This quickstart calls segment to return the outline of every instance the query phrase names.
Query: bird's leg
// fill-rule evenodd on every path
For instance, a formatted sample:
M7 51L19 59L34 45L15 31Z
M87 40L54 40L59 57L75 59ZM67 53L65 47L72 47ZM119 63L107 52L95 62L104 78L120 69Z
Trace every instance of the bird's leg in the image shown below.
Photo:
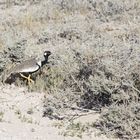
M20 76L26 79L27 79L29 78L20 73Z
M35 82L31 79L31 75L29 74L28 78L27 76L28 83L29 85L32 81L33 84Z
M28 77L27 77L20 73L21 77L22 77L28 80L28 85L32 82L33 84L34 82L31 78L31 77L30 73Z

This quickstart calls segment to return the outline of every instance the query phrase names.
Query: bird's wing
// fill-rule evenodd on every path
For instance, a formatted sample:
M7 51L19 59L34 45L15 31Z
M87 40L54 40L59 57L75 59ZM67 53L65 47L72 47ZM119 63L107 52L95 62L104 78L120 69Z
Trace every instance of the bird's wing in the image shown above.
M25 72L23 71L32 67L36 66L36 59L34 58L30 58L32 59L26 60L24 61L14 67L9 70L9 73L12 74L12 73Z

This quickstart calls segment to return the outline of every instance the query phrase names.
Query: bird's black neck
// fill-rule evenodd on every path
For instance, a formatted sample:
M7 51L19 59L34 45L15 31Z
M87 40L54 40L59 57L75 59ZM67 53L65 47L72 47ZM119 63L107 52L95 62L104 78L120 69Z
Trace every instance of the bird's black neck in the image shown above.
M48 55L47 57L46 55L45 60L41 61L41 66L43 66L48 63Z

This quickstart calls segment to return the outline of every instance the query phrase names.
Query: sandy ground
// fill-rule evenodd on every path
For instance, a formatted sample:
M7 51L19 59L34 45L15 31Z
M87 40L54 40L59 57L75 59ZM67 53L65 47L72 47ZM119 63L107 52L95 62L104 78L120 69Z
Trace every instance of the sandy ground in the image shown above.
M50 119L46 117L42 117L43 107L43 105L44 93L30 92L30 93L24 88L20 88L13 85L7 85L5 86L1 86L0 89L1 93L0 94L0 121L1 119L0 126L0 140L50 140L48 139L55 140L57 139L62 140L80 140L80 138L76 137L65 137L58 134L62 131L61 130L53 126L57 122L58 124L58 121L50 120ZM96 113L85 117L86 116L84 116L74 121L78 121L85 122L90 120L94 121L99 118L99 114L96 114ZM108 139L104 136L96 137L94 133L90 135L92 136L83 135L83 140L88 140L93 139L91 140Z

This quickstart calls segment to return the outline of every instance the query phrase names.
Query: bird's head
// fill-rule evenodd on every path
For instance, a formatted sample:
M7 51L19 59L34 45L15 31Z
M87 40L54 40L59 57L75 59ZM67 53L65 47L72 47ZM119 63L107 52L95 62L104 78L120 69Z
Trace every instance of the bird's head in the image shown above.
M50 51L46 51L45 50L44 55L45 58L51 55L51 52Z

